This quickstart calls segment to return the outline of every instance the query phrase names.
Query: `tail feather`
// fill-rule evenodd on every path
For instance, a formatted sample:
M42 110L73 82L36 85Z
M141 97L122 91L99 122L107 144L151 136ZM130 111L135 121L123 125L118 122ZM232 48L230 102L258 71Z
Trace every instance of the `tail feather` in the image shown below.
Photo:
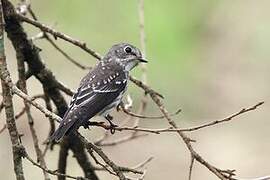
M74 125L75 121L76 120L67 121L69 120L63 119L58 128L52 135L50 138L51 143L52 141L59 142L68 132L72 127Z

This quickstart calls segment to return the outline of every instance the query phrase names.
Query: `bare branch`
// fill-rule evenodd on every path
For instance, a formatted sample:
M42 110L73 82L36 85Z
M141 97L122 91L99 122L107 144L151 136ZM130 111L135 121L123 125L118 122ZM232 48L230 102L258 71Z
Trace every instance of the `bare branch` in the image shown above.
M57 80L55 81L57 82L55 82L58 89L59 89L65 93L70 96L74 96L72 95L76 92L75 91L69 88L64 84L61 82Z
M4 42L4 31L3 10L2 3L0 0L0 69L2 92L3 100L3 104L5 108L6 116L6 121L8 130L12 145L13 153L13 165L17 180L23 180L25 179L23 170L21 150L21 146L22 146L19 139L19 134L16 125L15 121L13 104L12 97L12 93L5 81L4 82L5 77L9 76L9 71L8 73L7 66L5 57Z
M9 75L10 74L3 74L2 79L11 90L12 92L13 93L17 95L28 102L29 103L38 109L42 112L48 117L53 119L58 122L60 122L62 119L58 116L52 112L42 106L38 103L32 100L32 98L28 96L28 95L24 93L13 84L11 79ZM2 70L1 72L3 72Z
M127 142L131 140L138 139L136 138L147 136L147 134L132 134L134 133L131 134L118 139L112 141L106 142L102 142L97 145L102 146L112 146L119 145L119 144Z
M46 117L52 118L53 119L58 122L60 122L62 119L58 116L52 112L42 106L38 103L34 101L31 101L33 100L19 89L12 83L10 78L7 79L5 79L5 81L9 86L11 88L12 92L25 100L29 103L34 106L46 115Z
M39 142L38 137L36 131L34 127L34 121L30 111L30 107L27 101L25 100L24 99L25 110L27 115L29 127L30 127L30 131L32 136L35 152L36 152L37 160L45 169L46 167L46 163L44 157L42 156L42 152L39 146ZM22 91L23 92L27 94L26 82L25 71L25 67L23 59L19 58L17 58L17 62L19 78L18 84L20 88ZM44 170L43 169L44 179L46 180L50 180L50 179L47 172Z
M77 177L69 175L56 172L57 171L50 170L44 167L37 163L31 158L30 157L25 150L24 148L24 157L29 161L35 166L43 170L52 175L59 176L67 177L68 178L77 180L79 179L86 180L90 180L90 179L82 177Z
M143 173L138 179L139 180L144 180L146 173L146 171L147 173L146 168Z
M106 154L98 147L92 143L87 141L83 136L78 133L77 133L79 138L80 138L88 152L91 154L92 150L96 152L102 159L105 163L109 165L115 173L116 173L120 180L125 180L127 179L124 175L122 171L126 171L136 173L142 174L142 172L129 168L117 166L114 162L110 160Z
M150 157L144 161L137 165L132 168L134 169L138 169L142 168L147 164L153 160L155 158L152 156Z
M156 91L152 89L152 88L141 81L140 81L134 77L133 76L129 76L129 79L135 84L139 87L143 89L145 92L146 93L151 95L152 94L153 94L161 98L164 98L163 95L162 95Z
M132 112L128 109L127 109L124 107L122 107L121 110L125 113L131 116L143 119L162 119L166 117L164 115L158 116L147 116L139 114L137 114L133 112ZM182 110L180 109L175 112L171 114L170 115L170 116L174 116L179 114Z
M189 132L199 130L208 127L216 125L222 123L230 121L243 114L254 110L260 106L263 105L264 102L260 102L248 108L244 108L238 112L231 115L230 116L220 120L216 120L205 124L194 127L188 128L177 128L170 127L158 129L142 128L136 126L130 127L115 127L115 130L120 131L127 131L142 132L146 132L156 134L174 132ZM107 129L111 128L102 122L98 123L98 122L92 126L96 126L101 127L105 129ZM122 139L124 140L121 140L120 138L120 142L124 141L124 142L128 139L133 137L129 136ZM115 145L119 140L115 142L105 143L106 144ZM104 145L104 143L100 143L99 141L98 145Z
M80 68L84 70L88 69L92 69L91 68L83 65L78 62L70 56L53 41L53 39L45 32L43 31L41 32L43 37L58 51L68 60L75 65ZM28 8L28 10L33 19L37 21L38 20L37 17L31 8L31 6L27 6Z
M22 21L26 22L33 25L40 29L44 32L47 32L53 35L55 39L58 38L62 39L71 43L81 48L90 54L94 57L98 59L101 59L101 55L98 54L98 53L87 47L86 43L72 38L69 36L55 30L43 24L42 24L35 20L33 20L24 16L20 14L15 14L18 19Z
M49 96L45 89L43 89L44 93L44 98L45 104L47 109L52 112L53 111L50 97ZM54 133L55 129L55 122L52 118L48 118L49 120L50 128L47 139L49 139L50 136ZM51 150L52 150L54 145L54 143L45 142L45 147L43 151L42 155L44 158L46 154L48 149L49 149L49 145Z
M15 115L15 120L17 120L26 112L26 108L24 107L22 110ZM44 98L44 96L42 95L36 95L32 97L31 96L32 101L33 101L39 98ZM2 128L1 130L0 128L0 135L7 127L7 126L5 123L3 127Z
M233 114L230 116L220 120L212 121L212 122L201 125L195 127L183 129L180 131L193 131L197 130L211 126L221 123L227 122L232 120L233 119L238 116L248 112L251 111L255 110L255 109L264 104L264 102L261 102L257 103L257 104L253 106L248 108L244 108L238 112L234 114Z
M228 178L221 172L216 168L209 163L198 154L194 149L191 143L191 141L189 137L182 132L181 131L177 131L177 132L180 137L184 142L186 146L196 161L197 161L203 165L220 179L223 180L227 180ZM159 108L166 118L168 122L174 129L178 129L177 125L176 124L170 117L168 112L158 97L154 94L150 94L150 95L152 99Z
M191 160L189 168L189 174L188 179L191 180L192 176L192 172L194 164L194 160L195 160L192 154L191 155Z

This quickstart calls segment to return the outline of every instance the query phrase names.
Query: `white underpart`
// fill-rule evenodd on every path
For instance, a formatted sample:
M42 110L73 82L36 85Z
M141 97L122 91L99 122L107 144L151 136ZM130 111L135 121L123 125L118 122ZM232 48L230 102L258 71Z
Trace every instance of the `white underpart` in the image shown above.
M125 65L124 69L125 67L125 71L129 71L135 67L138 63L140 61L136 60L133 60L129 62Z
M110 104L108 105L104 108L103 109L103 110L99 112L100 117L101 116L105 116L104 117L109 114L111 110L117 106L121 101L124 93L125 91L124 89L124 91L120 93L116 99Z

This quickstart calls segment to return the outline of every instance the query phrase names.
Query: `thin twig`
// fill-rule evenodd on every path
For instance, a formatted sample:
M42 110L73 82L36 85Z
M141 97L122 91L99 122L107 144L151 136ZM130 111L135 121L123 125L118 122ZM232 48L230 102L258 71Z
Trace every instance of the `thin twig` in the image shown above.
M125 180L127 179L124 175L122 171L132 172L133 173L138 174L142 174L142 172L134 169L118 166L112 161L108 158L108 157L102 150L102 149L92 143L87 141L83 136L78 133L77 134L79 138L80 138L88 152L91 153L93 151L95 151L102 159L106 164L110 166L115 173L116 173L120 180Z
M21 111L14 116L15 120L17 120L24 114L26 110L25 107L21 110ZM6 122L4 125L0 130L0 134L4 132L4 131L7 127L7 126Z
M194 160L195 160L192 154L191 155L191 159L189 169L189 173L188 180L191 180L192 176L192 172L194 164Z
M72 95L75 94L75 91L71 89L63 83L57 80L56 81L56 85L58 89L59 89L65 93L70 96L74 96Z
M24 106L23 109L15 115L15 120L17 120L26 112L26 108ZM31 98L33 101L39 98L44 98L44 96L42 95L36 95ZM0 130L0 135L7 127L7 126L5 123L4 125Z
M196 152L193 147L191 143L191 140L184 132L178 131L177 132L180 137L184 142L186 146L196 161L203 165L210 171L218 177L219 179L224 180L228 180L228 178L221 172L216 168L209 163ZM154 94L150 94L150 95L152 99L166 118L166 119L171 126L176 129L178 129L177 125L176 124L170 117L168 112L164 106L159 98Z
M52 112L53 111L52 107L51 100L46 90L44 89L43 88L44 94L44 98L45 104L47 109ZM50 136L51 138L51 136L55 131L55 121L51 118L47 118L49 119L50 128L47 138L48 140ZM49 146L52 151L54 144L55 143L51 143L51 145L49 142L45 141L44 144L45 142L45 147L43 151L42 155L44 158L46 154L48 149L49 149Z
M111 174L117 176L117 174L110 170L108 165L105 165L103 164L99 161L98 160L95 156L93 151L88 151L88 152L90 155L94 160L97 165L99 165L105 170Z
M46 32L42 31L43 37L58 51L68 60L76 66L84 70L89 69L91 69L91 67L88 67L81 64L74 59L69 55L54 42L53 40ZM31 6L28 6L28 10L33 19L37 21L38 19L37 17L31 8Z
M94 57L98 59L101 59L101 55L98 54L98 53L87 47L86 43L72 38L69 36L55 30L43 24L42 24L35 20L33 20L24 16L20 14L15 14L18 19L22 21L26 22L33 25L34 26L41 29L42 31L47 32L53 35L55 39L56 38L59 38L69 42L81 48L90 54Z
M158 116L148 116L139 114L132 112L128 109L124 108L122 108L122 111L127 114L131 116L143 119L162 119L166 117L164 115ZM170 115L170 116L174 116L179 114L182 110L180 109L175 112L171 114Z
M100 146L113 146L118 145L122 143L129 142L131 140L138 139L136 138L147 136L147 134L132 134L134 133L131 134L118 139L107 142L102 142L97 145Z
M145 169L143 173L138 179L139 180L144 180L144 179L146 175L147 170Z
M243 114L254 110L258 108L259 106L263 105L264 102L260 102L248 108L244 108L238 112L233 114L228 117L224 118L220 120L216 120L205 124L189 128L177 128L170 127L158 129L145 128L135 127L115 127L115 130L120 131L129 131L142 132L146 132L150 133L157 134L168 132L189 132L199 130L208 127L213 126L218 124L223 123L230 121ZM110 127L101 122L102 123L97 123L94 125L92 126L96 126L101 127L105 129L109 129Z
M153 89L152 88L141 81L132 76L129 76L129 79L135 84L139 87L143 89L144 90L146 94L151 94L149 95L153 94L161 98L164 98L163 95Z
M32 101L32 99L24 93L14 85L12 83L10 78L10 82L7 78L6 80L8 81L6 81L11 89L13 93L24 99L32 105L34 106L42 112L48 117L53 119L58 122L60 122L62 119L58 116L52 112L42 106L38 103L34 101Z
M155 158L152 156L150 157L144 161L133 167L131 168L135 169L139 169L142 168L147 164L153 160Z
M247 113L247 112L255 110L255 109L264 104L264 102L261 102L257 103L257 104L253 106L248 108L244 108L238 112L234 114L233 114L230 116L220 120L212 121L212 122L201 125L195 127L183 129L180 131L193 131L197 130L211 126L221 123L227 122L242 114Z
M77 177L69 175L56 172L57 171L50 170L42 166L34 161L26 152L25 150L24 155L24 157L29 161L35 166L43 170L52 175L59 176L67 177L68 178L77 180L79 179L86 180L90 180L87 178L81 177Z
M36 153L37 158L37 162L40 162L40 165L44 167L45 169L47 166L44 157L42 156L42 152L39 146L39 142L38 137L36 131L34 127L34 121L32 115L30 111L30 107L29 103L25 100L24 99L25 110L27 115L29 127L30 127L30 131L31 133L35 151ZM23 59L19 58L17 58L17 62L19 79L18 84L19 86L22 91L23 92L27 94L26 80L25 73L25 67ZM43 169L44 179L46 180L50 180L50 179L47 172L44 170Z

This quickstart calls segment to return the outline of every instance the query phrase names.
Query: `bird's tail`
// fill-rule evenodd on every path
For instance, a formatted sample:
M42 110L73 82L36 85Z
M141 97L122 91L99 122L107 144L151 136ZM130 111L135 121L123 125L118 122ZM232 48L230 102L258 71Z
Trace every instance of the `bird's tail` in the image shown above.
M49 140L51 142L56 141L54 142L59 142L64 136L68 134L69 130L71 130L73 125L74 125L75 120L68 121L67 119L63 119L60 124L58 128L52 135Z

